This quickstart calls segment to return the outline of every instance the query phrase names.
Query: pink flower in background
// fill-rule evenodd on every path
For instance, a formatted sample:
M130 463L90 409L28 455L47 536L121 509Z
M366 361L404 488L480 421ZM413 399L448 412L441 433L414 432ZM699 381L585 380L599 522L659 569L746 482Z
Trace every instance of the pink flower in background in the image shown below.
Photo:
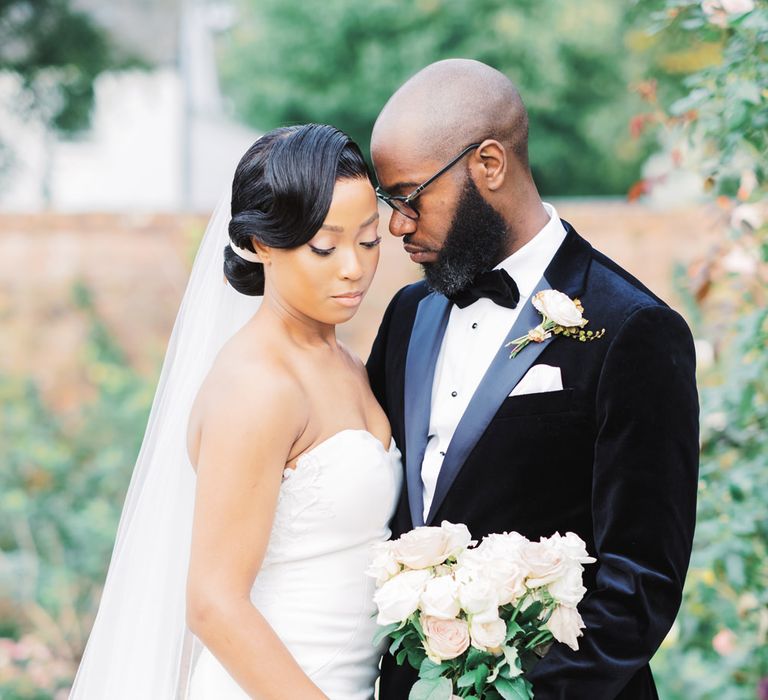
M727 27L729 16L738 16L751 11L755 8L754 0L702 0L701 5L703 11L711 23L721 27Z
M759 207L753 204L741 204L733 209L731 216L731 226L738 229L745 228L753 230L759 229L762 225L764 221L763 215Z
M752 11L755 7L754 0L720 0L722 6L725 11L730 14L743 14Z
M768 677L763 677L760 681L757 688L757 694L758 700L768 700Z
M717 653L722 656L727 656L731 654L735 651L737 639L735 633L731 630L727 628L721 630L713 637L712 646Z

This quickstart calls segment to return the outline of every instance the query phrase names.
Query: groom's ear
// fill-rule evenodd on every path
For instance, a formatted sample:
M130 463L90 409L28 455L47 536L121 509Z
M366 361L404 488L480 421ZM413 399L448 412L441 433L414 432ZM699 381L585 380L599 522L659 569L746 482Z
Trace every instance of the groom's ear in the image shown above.
M506 150L500 142L492 139L485 139L475 152L476 157L473 169L477 185L483 185L487 190L496 191L501 188L507 175L508 161Z

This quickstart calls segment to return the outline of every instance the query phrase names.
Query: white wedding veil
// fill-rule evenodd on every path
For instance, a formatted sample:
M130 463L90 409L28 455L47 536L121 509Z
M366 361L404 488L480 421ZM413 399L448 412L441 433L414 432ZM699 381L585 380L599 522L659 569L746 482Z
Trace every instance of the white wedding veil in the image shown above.
M230 199L228 193L214 211L201 242L173 330L143 441L125 501L100 606L70 696L74 700L168 700L185 697L193 663L200 645L186 627L186 579L190 550L195 484L195 476L186 451L187 424L193 400L219 349L256 311L262 298L240 294L224 281L224 248L229 242Z

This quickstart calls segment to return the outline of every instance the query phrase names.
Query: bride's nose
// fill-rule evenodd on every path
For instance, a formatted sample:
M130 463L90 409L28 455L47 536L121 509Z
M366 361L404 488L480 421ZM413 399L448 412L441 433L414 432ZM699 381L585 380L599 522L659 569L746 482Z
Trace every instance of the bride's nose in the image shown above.
M363 275L363 266L359 256L356 251L352 250L340 251L339 259L340 263L339 274L342 279L347 279L355 281L359 280Z

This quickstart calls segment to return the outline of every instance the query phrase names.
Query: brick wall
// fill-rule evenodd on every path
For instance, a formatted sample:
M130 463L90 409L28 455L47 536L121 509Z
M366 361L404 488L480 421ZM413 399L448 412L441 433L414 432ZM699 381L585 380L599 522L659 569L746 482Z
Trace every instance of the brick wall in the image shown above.
M44 214L36 215L0 215L0 372L30 373L40 380L48 398L61 407L78 402L82 388L84 320L71 303L71 288L80 279L92 289L97 308L139 371L156 373L182 295L198 238L205 225L205 217L180 215L126 216L99 214L69 215ZM706 208L684 208L674 211L655 212L642 205L610 200L570 200L554 202L561 216L571 222L592 244L618 262L682 312L672 287L672 271L676 262L690 263L717 241L717 212ZM402 285L419 278L419 270L402 251L400 243L381 230L384 237L379 273L361 310L351 322L339 328L339 336L365 358L388 300Z

